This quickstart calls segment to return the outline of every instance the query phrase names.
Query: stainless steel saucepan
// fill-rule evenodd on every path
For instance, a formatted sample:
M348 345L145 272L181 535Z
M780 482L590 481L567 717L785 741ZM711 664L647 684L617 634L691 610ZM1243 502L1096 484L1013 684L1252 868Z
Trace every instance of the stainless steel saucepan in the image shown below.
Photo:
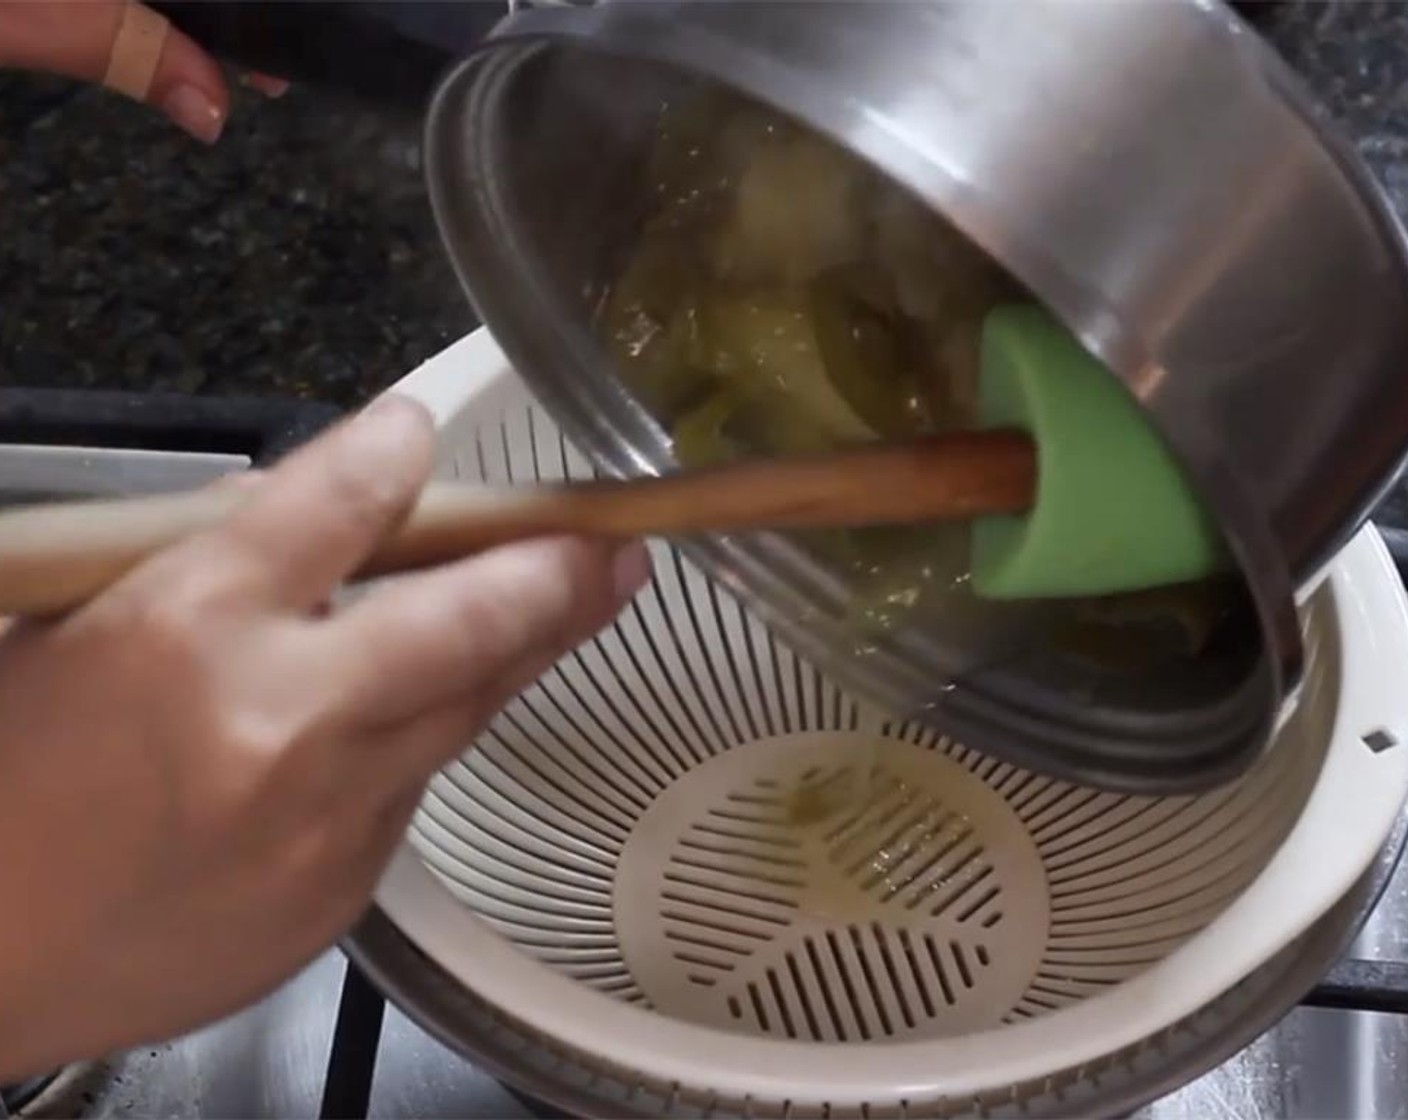
M939 627L905 626L874 648L857 649L843 617L849 587L802 549L776 537L701 540L692 551L704 568L759 606L805 654L857 691L930 722L986 752L1059 776L1120 789L1167 793L1207 786L1240 772L1261 752L1303 669L1294 596L1347 539L1394 476L1408 440L1408 280L1401 232L1366 171L1323 121L1285 65L1225 6L1201 0L1122 5L1093 0L776 3L683 1L527 9L506 20L441 86L428 119L426 160L436 215L463 284L494 336L568 434L607 472L631 476L671 465L669 438L625 387L592 330L592 313L611 264L649 209L640 173L662 105L700 84L722 86L771 106L827 135L941 212L1054 310L1139 398L1215 511L1244 574L1252 606L1242 636L1201 657L1187 672L1102 673L1039 650L970 665L959 635Z

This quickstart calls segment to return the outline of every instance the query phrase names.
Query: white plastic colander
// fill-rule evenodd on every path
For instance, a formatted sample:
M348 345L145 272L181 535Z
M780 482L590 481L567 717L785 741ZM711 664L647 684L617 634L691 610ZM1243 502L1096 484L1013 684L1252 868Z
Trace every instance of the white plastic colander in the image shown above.
M1001 764L847 695L780 643L749 610L669 547L655 546L655 578L612 628L568 657L511 705L465 756L435 779L377 896L384 915L452 980L570 1066L617 1084L650 1088L653 1115L950 1115L1030 1104L1027 1089L1142 1043L1213 1003L1302 935L1346 894L1384 844L1408 790L1408 608L1380 541L1366 529L1331 567L1302 610L1311 669L1274 748L1243 781L1199 796L1162 799L1098 793ZM529 396L483 330L426 364L397 387L431 406L441 431L440 474L497 483L590 476L591 469ZM875 772L864 810L800 825L787 819L787 790L863 763Z

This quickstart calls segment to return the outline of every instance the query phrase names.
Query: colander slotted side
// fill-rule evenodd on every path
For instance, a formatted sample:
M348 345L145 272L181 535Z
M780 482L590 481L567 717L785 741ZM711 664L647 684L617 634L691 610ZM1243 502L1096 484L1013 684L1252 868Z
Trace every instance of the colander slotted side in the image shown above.
M657 546L655 580L611 629L576 651L509 707L463 758L436 778L376 895L388 938L356 937L348 949L425 1026L526 1089L587 1115L910 1117L1086 1114L1164 1088L1295 996L1280 981L1308 987L1339 905L1391 837L1408 785L1408 705L1398 673L1408 661L1408 604L1377 539L1366 529L1307 594L1301 615L1311 664L1303 693L1267 758L1238 784L1199 796L1164 800L1090 792L1001 764L847 695L784 645L744 606L673 550ZM501 481L591 474L527 394L490 337L476 331L396 386L430 406L440 431L439 474ZM818 816L794 813L798 782L864 776L867 797Z
M999 763L851 698L785 647L741 605L670 548L656 545L654 580L613 627L569 656L510 706L470 752L435 779L413 825L413 844L456 896L517 947L583 984L658 1013L727 1030L808 1041L859 1043L945 1036L1046 1015L1138 974L1199 931L1256 876L1292 824L1320 763L1314 750L1276 750L1246 780L1207 795L1162 799L1094 792ZM537 407L526 403L489 416L454 450L455 473L497 483L590 477L592 470ZM850 811L804 826L788 820L788 790L859 765L869 769L869 795Z

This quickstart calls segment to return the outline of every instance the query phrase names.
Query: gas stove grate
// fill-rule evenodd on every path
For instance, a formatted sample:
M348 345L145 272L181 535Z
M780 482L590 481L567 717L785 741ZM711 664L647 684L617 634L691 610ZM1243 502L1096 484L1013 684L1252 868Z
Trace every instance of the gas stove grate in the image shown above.
M335 1028L324 1085L320 1120L365 1120L370 1114L370 1097L378 1055L386 1001L356 965L349 961L342 985ZM1300 1003L1307 1007L1408 1014L1408 962L1347 959L1340 961ZM565 1117L543 1105L527 1101L539 1117Z

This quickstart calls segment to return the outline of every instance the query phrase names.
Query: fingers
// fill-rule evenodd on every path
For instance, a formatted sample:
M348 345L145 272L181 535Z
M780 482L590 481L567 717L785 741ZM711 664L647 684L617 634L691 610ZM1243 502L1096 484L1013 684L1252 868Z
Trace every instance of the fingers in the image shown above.
M554 539L509 546L432 572L393 581L350 606L326 628L332 656L345 661L344 678L356 699L354 715L367 727L391 727L429 710L468 703L486 714L527 685L571 649L607 624L648 578L649 559L642 545L613 547L600 542Z
M215 559L237 570L270 605L303 612L314 609L366 560L377 544L402 522L428 478L432 461L434 434L429 415L416 403L395 396L383 398L363 413L302 448L269 471L252 490L251 498L203 541Z
M290 89L290 84L287 80L258 72L250 71L243 75L242 83L268 97L276 99L283 96Z
M54 73L83 81L106 84L154 106L189 134L209 144L217 140L229 111L229 92L218 64L194 42L145 6L114 0L73 0L63 3L0 3L0 64Z
M72 3L0 3L0 65L57 74L88 82L100 82L107 70L110 49L117 35L122 18L122 4L113 0L76 0Z
M153 106L190 135L207 144L216 142L230 111L230 93L220 65L193 40L145 5L118 0L0 0L0 65L46 72L103 85ZM249 74L247 85L274 98L286 91L289 83L266 74Z
M380 782L395 790L393 815L400 823L399 835L403 833L423 795L426 784L438 771L465 752L481 733L496 711L512 698L512 693L491 705L481 704L476 698L433 709L396 728L374 733L360 744L369 756L364 763L368 772L377 774Z
M157 108L182 130L203 143L212 144L218 140L229 113L229 91L220 67L208 54L180 30L168 26L147 87L121 90ZM128 43L136 42L130 29L150 22L143 6L134 3L126 6L118 34L110 48L109 72L123 65Z

